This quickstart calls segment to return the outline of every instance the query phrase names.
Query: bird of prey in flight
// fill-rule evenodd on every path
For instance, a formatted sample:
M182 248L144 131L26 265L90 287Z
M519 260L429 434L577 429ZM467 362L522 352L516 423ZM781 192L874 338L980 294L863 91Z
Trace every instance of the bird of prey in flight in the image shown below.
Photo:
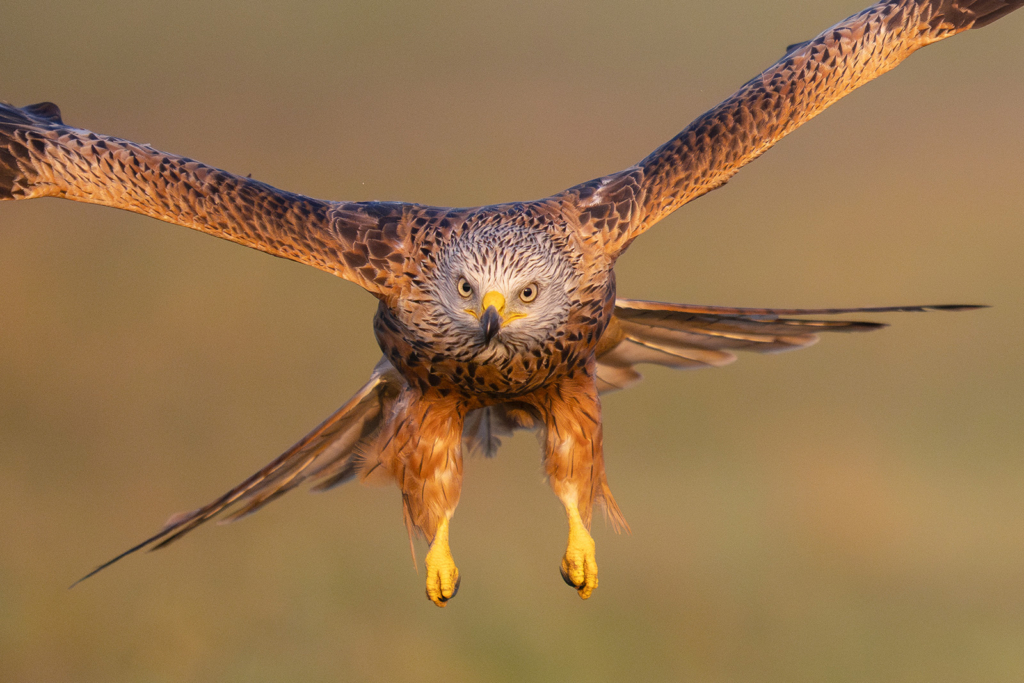
M808 346L819 332L870 330L880 324L790 317L870 311L958 308L953 306L807 310L722 308L617 299L614 264L636 238L679 207L726 183L734 173L844 95L893 68L921 47L998 19L1024 5L1024 0L884 0L833 26L811 40L790 46L782 58L633 166L539 200L469 208L445 208L398 202L342 202L311 199L139 144L68 126L50 102L18 108L0 103L0 200L58 197L124 209L194 229L320 269L360 285L379 300L373 331L384 355L367 382L346 404L278 458L210 504L171 519L160 532L95 571L140 548L164 546L223 511L240 518L304 482L323 490L354 478L391 480L401 490L405 524L430 542L425 560L427 597L441 607L455 595L461 580L449 547L449 525L460 498L463 450L493 454L501 437L519 428L540 430L545 474L569 517L568 544L561 563L562 577L586 599L599 584L594 542L588 530L595 506L601 505L617 529L627 525L610 491L604 470L600 394L638 382L637 364L650 363L677 368L719 366L734 361L736 351L775 352Z

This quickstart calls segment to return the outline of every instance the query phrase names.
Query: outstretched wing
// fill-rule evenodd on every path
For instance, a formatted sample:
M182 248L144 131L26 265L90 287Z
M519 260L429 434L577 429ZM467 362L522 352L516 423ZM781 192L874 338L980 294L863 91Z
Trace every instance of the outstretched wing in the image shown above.
M359 473L364 451L369 448L378 433L388 405L406 384L387 360L382 360L374 370L370 379L351 399L293 446L244 481L211 502L193 511L174 515L159 532L94 569L73 584L81 582L129 555L144 548L155 549L166 546L205 522L231 509L226 521L233 521L253 512L304 482L313 481L315 490L326 490L349 480Z
M912 312L939 310L953 311L980 308L974 305L915 306L835 309L765 309L701 306L618 299L611 321L597 348L597 372L598 390L604 392L628 388L642 379L635 366L645 363L683 369L723 366L736 360L735 351L775 353L807 347L817 342L820 332L861 332L887 327L882 323L840 320L794 319L780 316L830 315L855 313Z
M427 208L397 203L344 203L323 201L288 192L143 145L66 126L56 105L47 102L18 109L0 102L0 200L52 196L124 209L187 227L324 270L354 282L379 296L392 294L397 280L410 269L409 218Z
M568 189L558 197L579 207L581 230L600 233L607 253L614 257L652 225L686 203L725 184L741 167L760 156L779 140L851 91L895 67L919 48L969 29L982 27L1023 6L1024 0L884 0L841 22L808 42L791 45L781 60L745 84L737 93L703 115L632 168Z

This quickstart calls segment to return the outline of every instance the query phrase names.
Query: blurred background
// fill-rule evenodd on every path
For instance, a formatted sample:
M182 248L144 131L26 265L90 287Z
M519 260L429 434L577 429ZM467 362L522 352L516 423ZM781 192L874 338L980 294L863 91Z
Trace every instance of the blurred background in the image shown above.
M952 303L991 303L980 312L875 316L893 328L869 334L830 337L808 350L688 374L650 367L642 384L603 402L609 481L634 533L620 536L595 521L602 586L585 604L557 576L567 530L560 506L542 479L538 446L530 434L510 441L494 461L470 460L451 542L464 579L459 596L442 612L429 603L410 560L397 489L350 486L314 497L298 491L241 524L205 527L164 551L132 557L69 592L66 586L99 563L158 529L169 516L211 500L278 454L351 396L379 356L370 328L375 301L355 286L312 269L136 215L56 200L0 204L0 680L18 682L367 680L1020 681L1024 675L1024 274L1024 132L1024 12L932 47L831 108L716 192L678 212L638 241L618 265L620 296L692 303L803 307ZM638 160L801 41L862 8L868 0L608 2L174 2L11 0L0 28L1 99L20 105L52 99L73 125L141 142L315 197L463 206L542 197Z

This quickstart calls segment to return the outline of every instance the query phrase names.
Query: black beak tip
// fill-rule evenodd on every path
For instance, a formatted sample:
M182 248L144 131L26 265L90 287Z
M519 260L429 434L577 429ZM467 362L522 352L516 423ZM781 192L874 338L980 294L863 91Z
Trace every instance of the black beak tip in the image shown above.
M483 330L485 343L489 343L497 334L501 327L501 319L495 307L490 305L481 317L480 320Z

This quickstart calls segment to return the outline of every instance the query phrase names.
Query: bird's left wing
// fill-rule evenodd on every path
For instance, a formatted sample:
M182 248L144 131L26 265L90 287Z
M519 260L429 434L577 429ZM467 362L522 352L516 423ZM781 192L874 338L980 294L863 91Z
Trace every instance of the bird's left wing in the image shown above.
M589 236L596 236L609 257L616 258L637 236L684 204L726 183L739 169L762 154L788 134L855 89L890 70L920 48L969 29L983 27L1024 5L1024 0L882 0L825 31L812 40L790 46L782 59L745 84L739 91L692 122L683 131L635 165L620 172L573 187L557 196L557 200L578 207L580 231Z
M612 319L597 348L597 382L599 391L604 392L628 388L642 379L635 366L646 363L681 369L693 369L726 365L736 360L735 352L775 353L807 347L817 342L820 332L857 332L874 330L886 327L883 323L841 320L800 319L786 316L817 316L854 313L917 312L939 310L954 311L980 308L973 305L914 306L834 309L767 309L718 307L617 299Z
M0 200L57 197L124 209L187 227L323 270L352 281L379 296L393 295L397 279L409 268L411 216L428 208L398 203L348 203L323 201L288 192L184 158L161 152L152 147L64 125L56 105L43 103L22 108L0 103Z

